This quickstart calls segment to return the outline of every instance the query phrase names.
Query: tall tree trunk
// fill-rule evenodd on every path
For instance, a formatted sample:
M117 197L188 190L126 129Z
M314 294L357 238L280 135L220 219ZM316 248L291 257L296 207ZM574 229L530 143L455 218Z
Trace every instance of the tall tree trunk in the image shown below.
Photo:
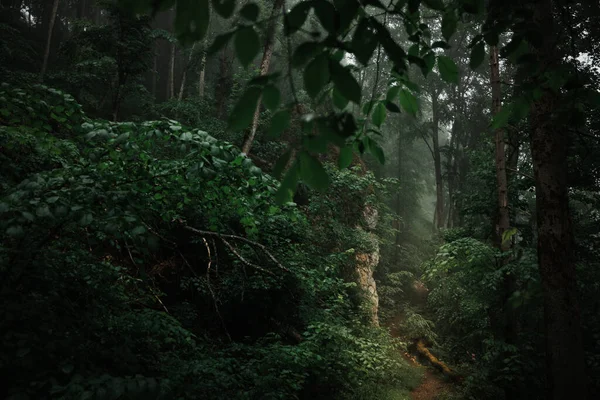
M547 385L548 393L546 398L554 400L587 399L587 384L576 281L576 273L573 255L573 234L568 201L567 168L568 129L564 129L556 119L558 109L562 106L557 92L543 84L543 96L533 104L531 115L531 144L534 175L536 186L536 208L538 231L538 259L544 302L546 341ZM544 30L542 46L534 51L536 58L536 65L542 77L560 64L561 58L557 51L557 35L554 25L553 0L534 0L534 24Z
M229 95L230 86L230 63L228 59L227 52L227 48L224 48L221 53L219 64L219 77L216 84L215 92L215 96L217 112L219 119L223 119L225 112L227 99Z
M156 103L156 90L157 86L158 66L158 56L156 46L155 44L155 49L153 58L152 79L151 88L153 99Z
M190 52L187 63L184 69L181 82L180 89L178 95L178 101L182 101L183 99L184 91L187 78L187 73L192 60L193 54L196 47L196 43L195 42L190 51Z
M167 84L167 99L174 99L174 86L175 64L175 43L170 43L170 49L169 68Z
M205 94L205 74L206 70L207 52L207 43L205 40L203 51L200 67L198 85L198 94L200 98L203 98Z
M59 3L59 0L54 0L48 28L47 38L43 60L42 66L39 79L42 83L47 69L51 45L51 40L55 22Z
M202 51L202 55L200 65L199 75L198 82L198 96L203 99L205 92L205 83L206 67L208 48L210 28L210 20L206 36L204 40Z
M260 75L267 75L274 48L274 42L276 26L278 20L274 17L283 5L284 1L282 0L275 0L272 10L269 25L267 31L263 55L260 66ZM261 100L260 98L257 104L252 123L250 133L244 138L244 142L242 146L242 151L245 155L249 153L256 135L260 113Z
M124 56L122 52L122 46L117 46L117 79L115 92L113 100L113 107L112 114L113 120L115 123L118 119L121 103L123 96L123 89L127 81L127 75L124 68ZM120 16L118 19L118 29L119 43L123 43L125 38L124 37L123 21Z
M441 164L441 157L439 145L439 114L438 95L437 91L433 91L432 96L432 103L433 125L432 133L433 153L435 174L436 194L435 223L435 228L440 230L444 225L444 203L443 182Z
M504 241L503 236L510 226L508 202L508 185L506 171L506 164L504 134L504 129L498 129L494 132L495 140L495 158L497 201L496 238L497 247L503 251L507 251L509 241ZM490 74L492 94L492 115L498 114L501 109L501 85L499 64L498 49L495 45L490 48Z
M510 228L510 217L508 203L508 184L506 166L506 158L504 134L503 128L494 131L497 203L495 227L495 245L500 251L505 252L510 249L511 240L504 240L504 234ZM516 291L517 283L513 274L505 274L503 280L503 289L499 307L502 312L494 313L493 318L497 320L493 324L497 326L497 334L509 344L516 345L518 337L518 317L515 310L510 306L509 301L512 295ZM502 94L498 50L497 46L490 46L490 80L492 96L491 112L493 117L502 110ZM519 385L511 385L504 388L506 399L519 399L521 391ZM505 266L508 261L508 257L502 257L499 261L501 266Z

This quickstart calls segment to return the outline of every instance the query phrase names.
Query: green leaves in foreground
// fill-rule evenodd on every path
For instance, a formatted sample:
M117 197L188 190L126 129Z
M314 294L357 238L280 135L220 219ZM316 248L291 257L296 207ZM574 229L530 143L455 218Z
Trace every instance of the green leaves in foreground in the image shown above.
M513 101L502 106L501 110L493 117L490 128L493 130L505 128L511 121L516 123L526 117L530 110L531 105L525 98L519 97Z
M328 188L330 181L328 175L320 161L306 151L302 151L298 156L300 164L300 175L303 181L310 187L316 190L324 191Z
M480 41L474 45L471 51L469 64L470 68L474 70L480 66L483 62L485 57L485 41Z
M450 57L440 55L437 59L438 70L442 79L449 83L458 83L459 76L458 72L458 68L454 61Z
M235 33L234 43L236 54L241 64L246 67L252 62L260 50L261 45L259 37L256 31L251 27L244 27Z
M316 56L306 67L304 71L304 85L307 92L310 97L315 98L321 91L329 81L330 77L329 70L329 61L327 53L323 52Z
M404 110L414 116L417 114L419 106L416 98L411 92L406 89L402 89L399 94L399 98L400 104Z
M229 128L233 130L242 130L249 126L252 121L257 104L261 94L261 88L256 86L250 86L239 99L235 105L229 117Z
M278 204L284 204L293 200L293 196L296 190L297 185L300 179L311 188L322 192L326 191L330 184L330 178L322 164L318 159L306 151L302 151L298 155L296 159L286 172L284 177L275 195L275 199ZM278 174L289 163L290 157L290 152L286 152L276 163ZM352 156L350 152L350 161Z

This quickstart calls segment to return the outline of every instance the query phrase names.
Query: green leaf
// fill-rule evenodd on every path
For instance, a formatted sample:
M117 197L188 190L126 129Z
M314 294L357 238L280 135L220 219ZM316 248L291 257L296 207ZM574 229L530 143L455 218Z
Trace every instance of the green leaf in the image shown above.
M447 42L443 41L436 41L432 43L431 48L436 49L434 48L450 49L451 47Z
M230 40L233 36L235 32L227 32L227 33L219 35L215 38L213 42L209 48L207 52L208 55L212 55L216 53L227 45Z
M304 83L306 91L311 98L315 98L329 81L330 79L329 66L329 62L327 54L323 52L315 57L306 67L304 71Z
M279 90L275 85L269 84L263 89L262 100L266 108L270 110L275 110L279 106L280 100L281 95Z
M326 31L332 34L336 33L336 23L335 25L336 17L336 11L334 7L330 2L324 1L313 1L312 4L315 13L321 24Z
M22 236L24 232L23 228L19 225L13 225L15 226L10 226L6 231L7 235L13 237L18 237Z
M30 221L33 221L35 218L33 214L24 211L23 213L22 211L22 215L26 220Z
M400 113L401 111L399 107L393 102L388 100L385 100L385 106L387 110L393 113Z
M332 91L332 97L333 103L338 109L342 110L346 108L349 102L349 100L344 96L341 93L335 86Z
M483 0L460 0L460 2L464 11L468 13L474 14L478 14L482 12L485 8L485 1Z
M446 56L440 55L437 60L438 69L442 79L449 83L458 83L458 68L454 61L450 58Z
M503 232L502 237L502 242L503 246L505 244L512 239L513 236L518 233L518 229L514 227L512 228L507 230Z
M83 215L79 222L82 226L86 226L90 224L93 220L93 216L91 213L87 213Z
M471 51L469 64L471 69L475 69L479 67L483 63L485 56L485 44L483 41L479 41L472 49Z
M378 160L380 164L385 164L385 155L383 150L379 145L378 143L373 140L370 140L369 146L369 150L374 157Z
M249 3L245 5L244 5L240 11L240 15L244 18L250 21L255 22L258 18L260 11L260 10L257 4L253 3Z
M319 160L318 160L307 152L304 151L299 153L300 171L300 175L303 181L310 187L319 191L325 191L329 185L329 177L327 173Z
M208 29L210 14L209 0L178 0L177 2L175 22L174 27L177 38L184 44L202 40L206 34Z
M423 56L423 60L425 64L425 68L422 68L422 72L425 77L430 73L435 65L435 59L436 61L435 53L433 52L429 52Z
M488 45L493 46L497 46L499 42L499 33L496 31L488 31L484 33L484 39Z
M376 106L374 107L372 115L372 123L379 128L380 128L383 123L384 122L387 115L386 109L384 103L382 102L378 102Z
M299 67L305 64L320 52L322 51L322 45L316 42L304 42L297 47L294 51L292 58L292 65L295 67Z
M361 98L361 88L349 69L335 62L330 63L331 73L331 78L333 81L334 85L341 94L349 100L357 104L360 104Z
M299 178L299 164L297 159L288 170L285 175L275 195L275 199L277 204L282 205L293 200L294 193L295 193Z
M235 49L237 57L241 64L246 67L254 60L260 49L260 40L258 35L252 27L243 27L235 34L234 43Z
M132 235L137 236L145 233L146 232L146 228L145 227L140 225L140 226L135 227L131 232Z
M409 91L405 89L402 89L399 94L399 98L400 104L405 111L413 115L417 114L419 106L418 107L418 102L415 96Z
M354 34L351 45L353 52L359 62L360 62L364 65L367 65L371 57L377 46L378 42L376 36L369 26L368 19L362 17L357 27Z
M442 25L441 27L443 36L448 42L455 32L456 32L458 24L458 18L454 9L452 9L443 14L442 21Z
M36 211L36 215L39 217L47 217L51 216L51 213L48 206L44 204L44 205L39 206Z
M229 120L229 128L235 131L239 131L245 129L252 121L261 92L260 88L251 85L244 93L237 102L232 111Z
M350 166L352 162L354 153L353 148L351 145L347 145L349 146L342 147L338 158L338 166L340 170L346 168Z
M290 12L286 14L285 19L285 24L286 34L289 35L293 34L301 28L306 20L312 6L312 2L308 1L302 1L296 5Z
M223 18L228 19L232 15L235 8L236 0L212 0L213 7L218 14Z
M512 104L508 104L503 106L499 112L493 116L491 127L494 130L503 128L507 126L512 113Z
M274 166L273 169L272 173L275 178L279 179L282 173L289 162L290 158L291 158L292 150L287 150L284 154L279 157Z
M445 7L445 6L442 0L422 0L422 1L428 8L439 11L443 10Z
M400 87L398 86L393 86L389 88L386 95L386 100L393 102L395 101L400 91Z
M285 130L289 128L290 124L291 116L289 110L281 110L276 112L271 119L271 124L269 130L267 134L269 139L274 139L279 137Z

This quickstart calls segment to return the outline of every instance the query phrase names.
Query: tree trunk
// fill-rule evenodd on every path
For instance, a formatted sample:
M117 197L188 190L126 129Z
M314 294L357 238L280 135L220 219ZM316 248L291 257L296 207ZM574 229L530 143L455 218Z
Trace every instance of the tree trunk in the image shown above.
M277 19L275 17L276 14L283 5L284 1L282 0L275 0L271 13L271 17L267 31L266 38L262 60L260 66L260 75L267 75L274 48L274 42ZM242 146L242 151L245 155L249 153L256 134L260 114L261 100L260 98L257 104L252 123L250 133L244 138L244 142Z
M215 96L217 112L219 119L223 119L225 112L227 99L231 88L231 84L230 69L231 64L228 58L227 53L227 48L223 48L219 62L219 78L218 78L215 90Z
M207 55L206 42L205 44L201 61L199 76L198 87L198 94L200 98L203 98L205 94L205 77L206 67Z
M558 93L550 88L542 86L543 94L533 105L531 113L531 144L534 175L536 186L536 207L538 231L538 259L544 302L546 339L547 387L548 393L546 398L554 400L587 399L587 384L579 307L577 295L575 262L573 256L573 234L568 201L567 166L568 130L564 128L554 119L561 104ZM535 50L536 64L541 76L559 66L561 58L557 51L557 35L554 27L553 0L536 0L534 4L534 23L544 29L543 45Z
M153 58L152 79L151 87L153 99L154 102L156 102L156 90L157 86L158 66L158 56L156 46L155 44L155 50Z
M495 162L496 174L497 202L496 239L497 247L503 251L507 251L509 241L503 241L503 235L510 227L508 201L508 185L506 171L506 165L504 135L504 129L496 129L494 134L495 138ZM498 49L495 45L490 48L490 74L492 94L492 115L498 114L501 109L501 85L499 65Z
M183 99L184 91L187 78L187 73L192 60L194 49L195 51L196 43L194 43L190 52L190 54L188 58L188 61L183 72L180 88L178 95L178 101L182 101Z
M59 0L54 0L48 28L47 38L43 60L42 66L39 78L40 82L43 82L44 78L47 68L51 45L51 40L55 22L59 3Z
M439 116L438 95L436 90L432 94L432 103L433 125L432 133L433 153L435 174L436 192L435 224L435 228L440 230L444 225L444 199L442 174L441 163L441 156L439 146Z
M170 53L169 70L167 84L167 99L174 99L174 85L175 63L175 43L170 43Z
M209 41L208 41L210 30L210 23L209 21L208 31L204 40L202 52L202 56L200 64L199 76L198 83L198 94L201 99L204 97L205 91L205 81L206 65L207 59L208 45Z

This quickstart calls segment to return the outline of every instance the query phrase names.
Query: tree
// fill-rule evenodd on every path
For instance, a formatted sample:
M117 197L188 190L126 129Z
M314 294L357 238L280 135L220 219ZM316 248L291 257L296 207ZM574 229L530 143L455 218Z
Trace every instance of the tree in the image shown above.
M59 3L59 0L54 0L52 5L52 9L49 22L47 36L46 44L44 54L41 71L40 73L39 80L43 82L45 74L47 69L50 52L51 42L53 32Z
M432 131L431 135L432 139L432 148L434 163L434 170L436 190L435 224L436 229L440 229L444 227L444 190L441 163L441 156L439 142L439 123L440 115L438 93L435 89L431 94L432 114Z
M266 75L268 72L274 48L277 23L276 15L284 4L284 0L274 0L269 23L266 33L266 35L263 54L259 69L259 75ZM257 130L260 113L261 99L259 98L253 118L249 134L244 138L244 142L242 146L242 152L248 154L252 146Z
M561 62L557 47L558 41L554 13L558 10L554 0L537 0L530 3L534 8L534 23L539 31L544 32L540 46L534 49L535 62L540 70L534 81L543 88L541 97L533 103L531 113L531 147L536 188L536 205L538 232L538 260L544 299L548 399L565 400L575 397L582 399L587 398L587 385L575 267L573 255L573 233L569 208L567 173L567 157L569 134L559 119L561 104L560 93L548 85L543 75L557 70Z
M494 133L496 181L498 200L496 226L495 234L497 247L502 251L507 251L509 241L504 239L504 233L508 231L510 225L508 201L508 184L506 170L504 131L502 128L497 128ZM490 46L490 77L492 92L492 115L497 116L500 112L502 107L501 102L502 95L501 91L500 68L497 46Z

